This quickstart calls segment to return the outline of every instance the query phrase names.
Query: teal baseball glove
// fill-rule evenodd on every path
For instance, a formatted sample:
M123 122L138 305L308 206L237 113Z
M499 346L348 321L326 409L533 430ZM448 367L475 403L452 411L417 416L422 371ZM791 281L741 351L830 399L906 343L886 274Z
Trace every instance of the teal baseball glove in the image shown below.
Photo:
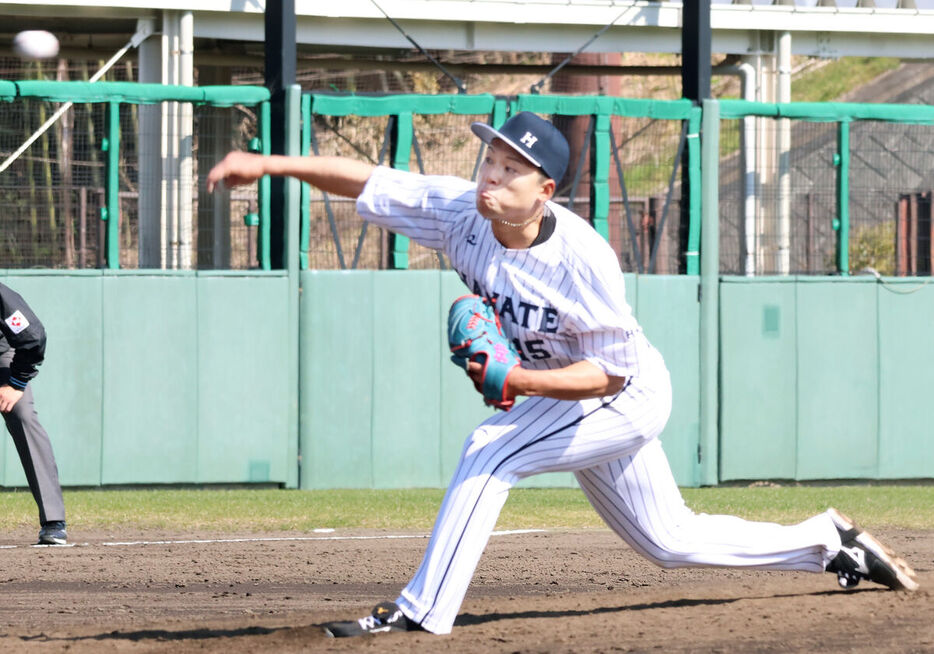
M475 361L483 366L481 380L476 389L482 393L486 404L507 411L514 405L514 398L508 395L507 384L509 375L520 363L519 355L512 344L503 333L499 318L489 300L478 295L467 295L458 299L452 304L448 318L448 336L453 362L466 370L468 362Z

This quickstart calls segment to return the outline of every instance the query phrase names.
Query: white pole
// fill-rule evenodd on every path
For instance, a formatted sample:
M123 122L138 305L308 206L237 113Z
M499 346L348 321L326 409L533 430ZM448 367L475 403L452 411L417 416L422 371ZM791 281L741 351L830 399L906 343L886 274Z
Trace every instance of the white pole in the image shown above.
M787 276L790 272L790 240L791 212L790 163L791 139L790 120L783 118L779 120L779 195L780 193L778 248L778 274ZM786 31L779 34L778 49L778 103L786 103L791 101L791 33Z
M179 269L192 269L193 217L194 187L193 155L193 107L191 103L180 103L178 140L179 168L178 198L179 204ZM178 64L179 78L178 83L182 86L193 86L193 16L191 11L183 11L180 18Z
M162 231L162 198L163 160L161 147L162 141L162 105L140 105L139 113L139 268L161 268L164 257ZM139 46L139 82L144 83L162 83L162 39L148 39Z
M746 116L743 120L741 135L741 163L743 171L743 226L741 262L746 276L754 276L756 272L756 162L756 122L754 117ZM756 100L756 89L757 79L755 67L746 61L734 66L714 67L713 72L717 75L739 75L741 84L741 93L743 100L752 101Z
M171 101L163 104L163 158L166 163L163 182L164 186L164 241L165 254L163 268L172 269L182 269L182 262L180 256L180 219L183 203L181 197L181 154L180 150L181 118L180 111L182 103ZM169 85L178 85L180 81L181 19L180 11L163 11L163 83Z
M753 277L756 273L756 166L756 122L754 117L747 116L743 118L742 139L742 150L744 185L744 241L745 245L744 268L745 275ZM756 97L756 69L750 64L745 62L738 65L741 75L743 100L754 101Z
M174 214L172 204L171 181L174 177L174 168L170 150L172 138L170 133L173 129L172 114L172 103L164 102L161 106L162 119L161 142L160 147L163 164L163 175L161 181L160 241L161 247L160 268L172 268L172 223ZM162 41L162 72L161 79L163 84L172 84L173 71L171 64L174 27L173 12L165 10L163 14Z

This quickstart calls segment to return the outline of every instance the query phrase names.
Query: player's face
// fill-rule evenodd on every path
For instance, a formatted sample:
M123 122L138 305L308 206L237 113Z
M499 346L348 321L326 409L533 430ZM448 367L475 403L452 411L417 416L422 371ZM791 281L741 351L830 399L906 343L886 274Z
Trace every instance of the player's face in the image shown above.
M543 203L551 197L554 189L554 182L541 174L540 170L532 165L511 147L495 138L488 148L478 173L476 203L477 208L481 215L490 220L502 219L511 222L521 222L539 211Z

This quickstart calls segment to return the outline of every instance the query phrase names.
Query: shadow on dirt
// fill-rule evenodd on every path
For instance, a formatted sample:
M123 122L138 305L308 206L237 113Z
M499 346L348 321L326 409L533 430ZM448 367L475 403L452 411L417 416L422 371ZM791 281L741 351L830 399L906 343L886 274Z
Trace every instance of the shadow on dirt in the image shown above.
M251 626L251 627L228 629L213 629L209 628L174 631L159 629L155 629L132 631L113 631L108 633L83 636L57 638L40 634L33 636L20 636L21 640L28 642L65 642L123 640L136 642L149 640L161 642L188 640L201 640L221 638L233 638L245 636L253 636L268 635L276 632L289 630L294 627L269 627Z
M837 590L758 596L748 596L725 598L682 599L609 607L602 607L586 610L539 611L527 611L511 613L493 613L481 615L466 613L460 615L455 622L455 626L477 625L505 620L586 616L672 608L726 605L738 602L761 600L772 600L778 598L813 597L834 595L845 591ZM870 592L889 592L885 588L863 588L846 591L850 594Z

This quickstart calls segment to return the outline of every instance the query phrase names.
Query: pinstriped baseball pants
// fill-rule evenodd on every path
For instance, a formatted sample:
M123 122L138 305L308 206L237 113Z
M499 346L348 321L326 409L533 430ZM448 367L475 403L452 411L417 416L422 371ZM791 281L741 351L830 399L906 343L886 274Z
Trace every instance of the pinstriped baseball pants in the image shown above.
M402 611L429 631L440 634L449 633L478 562L512 486L524 477L551 471L573 471L589 500L607 524L635 550L663 567L704 566L758 567L763 569L821 571L840 548L839 535L826 513L792 526L746 521L735 517L695 514L686 507L657 437L667 421L671 406L670 380L663 365L657 365L658 374L633 380L618 397L571 402L538 397L525 400L510 411L496 414L479 426L467 439L458 466L442 504L422 564L397 601Z

